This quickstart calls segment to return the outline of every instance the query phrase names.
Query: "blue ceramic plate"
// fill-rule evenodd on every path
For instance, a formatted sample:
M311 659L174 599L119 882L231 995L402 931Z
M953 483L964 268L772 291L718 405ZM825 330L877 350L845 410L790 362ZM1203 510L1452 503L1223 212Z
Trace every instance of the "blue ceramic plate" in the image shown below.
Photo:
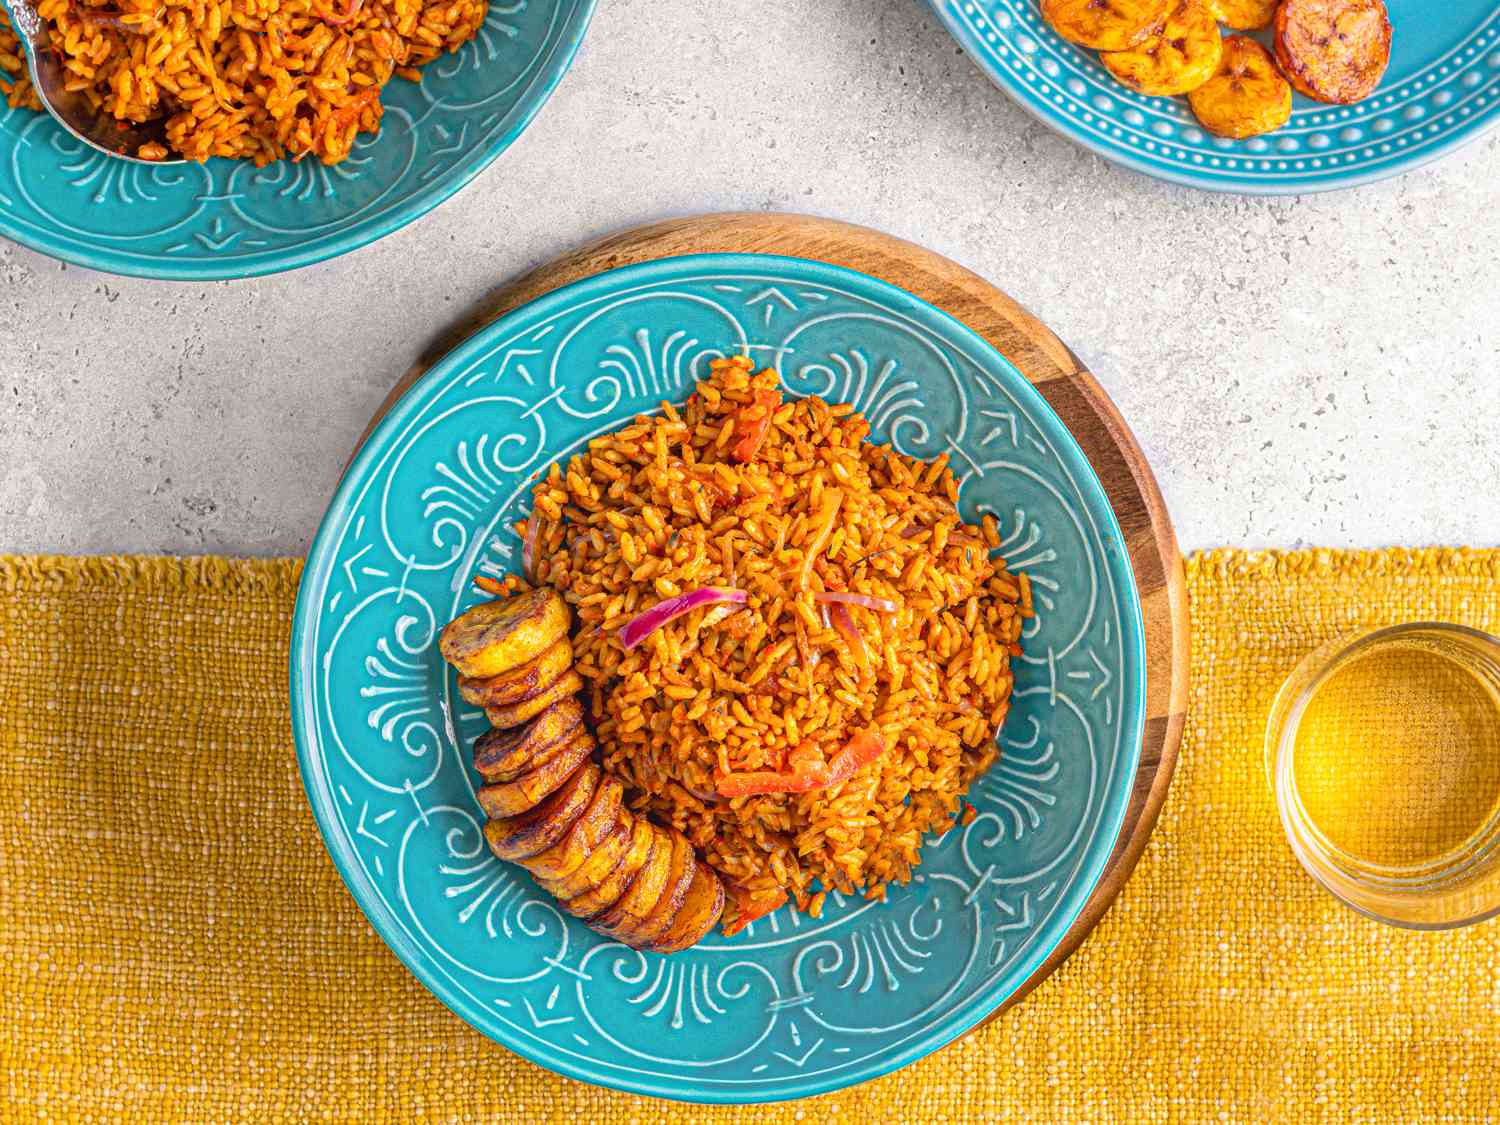
M595 0L493 0L477 39L424 67L420 84L394 78L383 94L386 110L379 135L362 137L346 161L328 168L312 158L255 168L250 162L221 160L153 167L108 158L72 138L44 114L7 108L0 98L0 234L56 258L115 273L182 280L206 280L257 276L308 265L364 246L416 219L463 187L513 142L541 107L571 62L589 20Z
M381 421L345 475L312 547L296 610L291 661L293 719L304 782L327 844L354 896L392 949L456 1013L515 1052L574 1078L652 1095L704 1102L759 1102L826 1092L882 1074L924 1055L971 1028L1015 990L1059 942L1097 881L1123 821L1139 751L1144 677L1140 610L1120 532L1100 485L1075 442L1038 394L1001 355L948 315L876 279L819 263L770 256L712 255L671 259L612 271L546 295L485 329L430 370ZM923 459L949 452L962 479L961 508L969 518L991 509L1003 520L1007 561L1031 575L1040 612L1028 630L1001 761L971 793L980 816L927 848L916 878L882 905L832 896L816 922L784 908L731 939L716 935L672 958L632 951L564 916L523 870L488 856L468 753L486 719L462 701L433 641L442 625L477 600L471 577L513 568L520 548L508 525L525 510L534 473L665 398L681 402L714 356L745 351L779 367L790 390L856 403L873 421L875 437Z
M1095 53L1060 39L1041 18L1038 0L929 0L966 51L1002 90L1049 126L1104 157L1155 177L1205 189L1253 194L1297 194L1351 186L1392 176L1436 159L1500 122L1500 6L1493 0L1386 0L1394 32L1393 59L1380 89L1362 104L1345 107L1321 105L1296 95L1291 123L1271 135L1236 142L1214 137L1198 127L1185 98L1148 97L1123 87L1101 66Z

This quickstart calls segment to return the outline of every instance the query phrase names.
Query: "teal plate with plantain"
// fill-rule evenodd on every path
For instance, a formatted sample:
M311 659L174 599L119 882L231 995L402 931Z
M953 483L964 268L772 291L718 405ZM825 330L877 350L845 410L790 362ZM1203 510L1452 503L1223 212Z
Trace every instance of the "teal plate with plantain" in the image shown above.
M465 186L507 148L529 124L568 69L589 22L595 0L493 0L476 39L422 68L420 83L394 78L381 94L386 109L379 134L362 136L346 160L328 167L313 159L277 161L264 167L223 159L152 166L113 159L73 138L45 114L7 107L0 98L0 235L62 260L113 273L176 280L223 280L265 275L316 263L365 246L415 220Z
M1394 33L1389 67L1374 94L1355 105L1325 105L1296 94L1290 124L1268 135L1239 140L1213 136L1198 125L1185 98L1145 96L1118 83L1091 52L1059 37L1042 17L1038 0L929 0L932 8L969 55L1000 89L1046 125L1107 159L1157 178L1202 189L1257 195L1301 194L1344 188L1388 178L1432 162L1500 124L1500 6L1493 0L1386 0ZM1268 33L1252 33L1269 44Z
M695 255L623 267L552 292L490 324L428 371L380 421L346 472L313 544L296 606L290 665L293 722L304 783L328 848L356 900L394 952L450 1009L509 1049L563 1075L627 1091L703 1103L766 1102L832 1091L893 1071L962 1035L1009 998L1059 943L1097 883L1126 813L1142 735L1144 674L1142 616L1122 535L1099 482L1073 438L1038 393L1002 355L951 316L880 280L823 263L765 255ZM1028 623L1000 760L969 793L978 816L927 844L914 878L880 903L830 894L818 920L784 907L730 938L718 933L671 957L639 952L599 936L563 913L520 867L495 860L486 850L469 751L486 718L463 701L434 641L443 624L482 598L471 579L517 570L522 547L511 528L524 514L533 475L631 417L686 398L713 358L736 353L779 368L789 393L854 403L872 421L874 438L924 460L947 452L961 481L960 510L969 521L993 511L1003 525L1002 555L1032 580L1037 615Z

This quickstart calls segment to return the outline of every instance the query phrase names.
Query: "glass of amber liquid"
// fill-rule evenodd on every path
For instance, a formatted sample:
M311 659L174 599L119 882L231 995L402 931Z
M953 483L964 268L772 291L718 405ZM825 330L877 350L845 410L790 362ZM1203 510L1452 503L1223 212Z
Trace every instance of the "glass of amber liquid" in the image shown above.
M1324 645L1303 659L1282 687L1269 717L1265 747L1269 778L1290 846L1305 869L1333 895L1358 911L1383 922L1422 930L1463 926L1500 913L1500 640L1483 632L1451 624L1419 623L1371 630Z

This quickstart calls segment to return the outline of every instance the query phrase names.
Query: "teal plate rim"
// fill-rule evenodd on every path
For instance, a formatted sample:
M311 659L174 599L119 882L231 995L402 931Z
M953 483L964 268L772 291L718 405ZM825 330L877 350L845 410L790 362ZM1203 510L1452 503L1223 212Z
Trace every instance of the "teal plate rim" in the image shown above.
M532 123L569 70L589 28L598 0L566 0L569 10L568 22L543 56L534 61L535 69L502 128L488 143L468 154L460 163L387 210L353 224L333 237L311 241L309 245L272 250L252 258L233 257L220 267L214 259L175 261L160 255L150 259L105 245L79 249L76 243L11 221L0 208L0 236L41 254L66 263L115 275L167 281L202 282L251 279L291 271L324 262L363 248L407 226L457 194L499 158ZM460 49L476 49L472 41Z
M1279 132L1245 142L1209 137L1193 123L1182 98L1148 97L1115 83L1091 52L1062 40L1041 21L1035 0L925 0L931 10L971 60L1007 97L1039 122L1104 159L1158 180L1212 192L1259 196L1305 195L1356 187L1396 177L1434 163L1500 127L1500 8L1482 17L1484 0L1456 0L1483 20L1455 47L1427 42L1416 48L1415 73L1386 82L1369 101L1348 107L1321 105L1295 94L1293 120ZM1410 50L1411 39L1429 37L1432 29L1394 11L1397 51Z
M896 1071L958 1039L1015 994L1063 940L1100 881L1121 831L1140 759L1145 700L1144 627L1140 602L1122 532L1093 466L1046 400L996 348L952 315L881 279L822 262L780 254L689 254L622 267L563 286L509 312L450 351L403 394L368 435L344 471L310 547L294 610L288 665L292 721L299 771L322 838L347 888L381 939L437 998L472 1027L516 1054L566 1077L625 1092L697 1104L756 1104L785 1101L844 1089ZM441 391L443 382L524 320L536 320L635 283L676 279L680 275L769 268L792 268L809 281L857 287L914 320L937 324L990 362L1006 378L1005 391L1026 405L1031 420L1075 477L1106 549L1105 582L1120 609L1121 647L1129 677L1121 686L1121 759L1115 784L1104 793L1098 824L1083 848L1085 855L1029 955L988 986L965 997L941 1022L879 1057L767 1092L744 1088L695 1089L638 1075L629 1078L554 1051L536 1039L505 1034L482 1008L449 984L435 961L390 909L362 865L338 816L331 779L315 753L317 654L314 625L336 563L335 539L351 512L362 481L399 432Z

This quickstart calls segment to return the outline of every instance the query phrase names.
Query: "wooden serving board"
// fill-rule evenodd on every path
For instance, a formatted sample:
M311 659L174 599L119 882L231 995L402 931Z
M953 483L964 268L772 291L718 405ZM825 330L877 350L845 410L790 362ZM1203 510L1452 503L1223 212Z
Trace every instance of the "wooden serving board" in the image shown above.
M500 286L424 353L387 396L363 436L415 380L461 341L510 310L570 282L641 261L698 253L750 252L810 258L850 268L888 281L949 312L996 347L1036 386L1076 438L1102 482L1125 537L1142 606L1146 645L1146 718L1140 762L1126 819L1099 885L1059 947L991 1019L1024 996L1076 950L1116 898L1139 858L1154 826L1173 773L1186 712L1189 636L1185 578L1173 527L1150 467L1115 405L1079 360L1047 327L1000 290L954 262L915 245L869 229L830 220L792 214L726 213L662 221L604 237Z

